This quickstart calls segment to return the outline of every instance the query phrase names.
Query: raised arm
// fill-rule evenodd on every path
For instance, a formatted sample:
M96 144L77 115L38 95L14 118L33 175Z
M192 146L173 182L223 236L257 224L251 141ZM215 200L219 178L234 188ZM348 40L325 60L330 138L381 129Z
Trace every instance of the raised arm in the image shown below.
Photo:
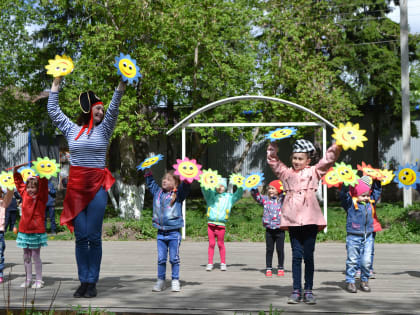
M109 106L105 114L105 116L101 124L103 125L104 131L104 136L108 139L110 138L112 134L115 127L119 112L119 106L126 87L126 83L122 81L121 81L118 86L114 93L113 97Z
M234 194L233 192L232 199L232 204L234 204L241 199L242 196L244 191L242 187L237 187L236 191L235 192Z
M285 176L284 175L288 168L282 161L280 161L277 154L278 150L277 144L271 142L268 146L267 151L267 162L276 176L277 178L281 179Z
M327 172L333 165L337 160L342 150L342 146L336 144L332 144L328 149L325 154L315 166L316 168L317 173L319 177L320 178L326 174Z
M56 77L53 81L48 100L47 106L47 110L50 117L56 127L66 136L75 124L64 114L59 106L59 88L62 77Z

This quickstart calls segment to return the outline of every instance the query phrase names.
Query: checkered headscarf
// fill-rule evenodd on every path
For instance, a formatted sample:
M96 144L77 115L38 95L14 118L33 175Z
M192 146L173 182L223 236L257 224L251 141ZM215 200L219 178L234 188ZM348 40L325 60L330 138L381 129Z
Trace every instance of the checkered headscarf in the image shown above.
M316 150L314 146L310 141L303 139L299 139L294 143L293 148L293 153L298 153L302 152L305 153L310 152Z

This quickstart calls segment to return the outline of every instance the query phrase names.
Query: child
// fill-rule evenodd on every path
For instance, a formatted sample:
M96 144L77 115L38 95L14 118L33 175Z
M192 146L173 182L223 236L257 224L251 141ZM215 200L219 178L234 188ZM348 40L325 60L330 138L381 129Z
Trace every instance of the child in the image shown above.
M41 246L47 246L47 235L45 229L45 209L48 198L48 180L44 178L29 176L25 185L21 175L18 171L19 166L14 167L14 179L17 190L22 197L22 215L19 224L19 232L16 240L18 247L23 248L24 254L24 261L26 280L22 283L21 287L26 288L31 287L35 289L43 288L44 284L42 280L42 262L40 258L40 250ZM36 280L32 284L32 264L31 257L35 264Z
M251 189L251 193L254 199L264 207L262 222L266 230L266 277L272 277L272 261L274 249L274 245L276 244L276 248L278 259L278 263L277 276L284 276L284 248L285 230L280 229L281 215L281 209L284 197L282 189L282 184L280 180L275 180L269 183L267 196L259 194L258 189Z
M3 278L4 260L5 240L4 242L5 225L6 209L10 204L13 197L13 190L8 190L4 191L0 188L0 284L3 283Z
M360 261L361 275L360 289L366 292L370 292L371 290L368 284L371 261L374 225L373 218L374 205L379 199L381 191L381 182L376 180L372 186L370 184L371 179L367 176L363 176L354 187L348 189L345 185L341 190L340 197L343 208L347 211L347 218L346 229L347 233L346 242L347 253L346 268L346 289L352 293L356 293L355 276L357 269L358 262ZM375 199L371 201L371 195Z
M305 266L305 280L303 301L308 304L315 304L316 302L312 292L314 272L314 252L317 233L326 226L326 222L319 205L316 195L319 181L337 159L342 150L341 146L334 144L328 149L325 156L316 164L310 167L311 161L313 165L317 159L316 149L310 141L302 139L298 139L293 146L293 152L291 157L292 167L290 168L280 161L277 155L278 147L271 142L267 150L267 161L276 176L282 181L285 193L285 197L282 209L281 228L288 229L292 248L292 261L293 291L288 301L289 305L298 303L302 300L301 283L301 263L303 258Z
M158 262L158 280L151 291L159 292L165 289L166 269L167 257L169 249L169 258L172 268L172 279L171 286L173 292L180 292L179 272L180 266L179 249L181 241L181 235L180 230L184 225L182 213L182 203L190 192L190 184L185 181L181 183L179 177L174 175L174 171L170 171L165 174L162 179L162 188L160 188L154 179L150 171L145 173L146 183L153 196L153 226L158 229L157 236Z
M227 193L227 181L225 178L221 178L219 186L214 190L202 188L202 192L207 204L208 230L209 245L208 250L208 263L206 267L207 272L213 270L213 261L215 244L215 240L217 237L217 242L219 249L221 263L220 264L220 271L227 271L226 260L226 255L224 242L225 226L230 214L232 206L243 196L243 187L238 187L234 193Z

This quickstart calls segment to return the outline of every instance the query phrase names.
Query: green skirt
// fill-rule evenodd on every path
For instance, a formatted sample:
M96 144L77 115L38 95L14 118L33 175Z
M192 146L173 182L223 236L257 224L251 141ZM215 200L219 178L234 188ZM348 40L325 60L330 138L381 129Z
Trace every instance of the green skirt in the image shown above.
M19 232L17 236L16 243L17 241L17 247L22 248L36 249L45 246L47 246L47 234L45 233L25 233Z

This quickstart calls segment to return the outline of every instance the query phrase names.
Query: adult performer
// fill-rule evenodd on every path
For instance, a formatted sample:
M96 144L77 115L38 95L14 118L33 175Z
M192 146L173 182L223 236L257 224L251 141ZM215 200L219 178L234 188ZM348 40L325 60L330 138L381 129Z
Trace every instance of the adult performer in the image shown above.
M70 163L69 178L60 221L60 225L66 225L75 234L76 242L75 249L80 285L72 296L77 298L82 297L91 298L97 295L96 285L99 275L102 256L102 247L101 236L104 213L107 202L107 191L113 184L115 180L105 165L107 148L117 120L120 102L127 84L121 81L114 94L108 109L105 114L103 102L91 91L82 93L79 98L83 113L79 117L76 123L72 122L62 111L59 106L59 88L62 77L55 77L50 92L47 108L49 115L53 122L67 139L70 155Z

